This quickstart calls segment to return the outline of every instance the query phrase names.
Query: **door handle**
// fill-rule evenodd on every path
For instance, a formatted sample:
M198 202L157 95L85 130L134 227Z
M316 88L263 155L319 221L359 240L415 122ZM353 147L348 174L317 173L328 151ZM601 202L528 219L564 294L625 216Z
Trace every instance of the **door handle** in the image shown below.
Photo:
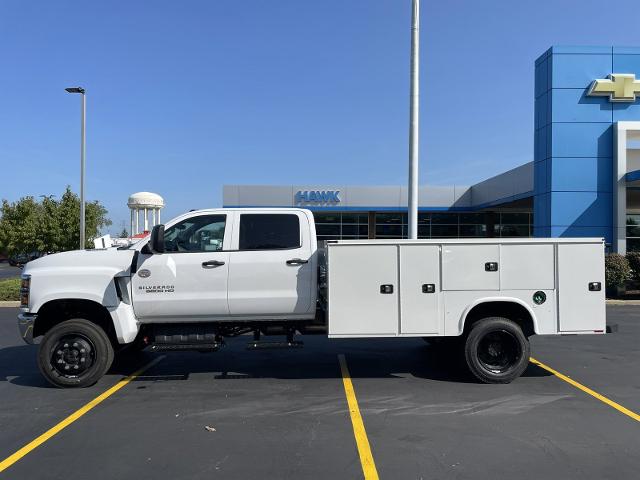
M202 267L205 268L213 268L225 265L225 262L223 261L219 261L212 260L208 261L202 262Z
M300 265L308 263L308 260L306 260L298 258L294 258L294 259L287 260L286 263L288 265Z

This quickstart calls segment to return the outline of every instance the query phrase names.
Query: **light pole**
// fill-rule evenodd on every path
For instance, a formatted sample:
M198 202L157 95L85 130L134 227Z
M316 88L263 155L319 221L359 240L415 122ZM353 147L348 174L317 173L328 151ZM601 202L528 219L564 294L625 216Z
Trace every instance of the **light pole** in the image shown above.
M80 192L80 249L85 249L85 197L84 193L85 181L85 166L86 144L86 136L85 132L86 128L86 100L85 89L78 87L72 87L64 89L69 93L77 93L81 94L81 145Z
M411 50L410 83L410 120L409 143L409 174L408 197L408 239L418 239L418 159L419 137L418 126L419 128L419 0L412 0Z

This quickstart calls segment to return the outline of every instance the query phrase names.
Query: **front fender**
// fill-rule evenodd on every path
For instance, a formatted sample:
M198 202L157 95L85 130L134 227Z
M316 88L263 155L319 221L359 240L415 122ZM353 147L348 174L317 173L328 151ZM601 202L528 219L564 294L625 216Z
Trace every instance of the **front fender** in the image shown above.
M79 268L75 267L67 273L58 268L55 272L37 271L32 273L29 304L28 312L37 313L41 307L49 301L63 299L73 299L90 300L106 307L116 307L120 303L113 278L121 271L110 268Z

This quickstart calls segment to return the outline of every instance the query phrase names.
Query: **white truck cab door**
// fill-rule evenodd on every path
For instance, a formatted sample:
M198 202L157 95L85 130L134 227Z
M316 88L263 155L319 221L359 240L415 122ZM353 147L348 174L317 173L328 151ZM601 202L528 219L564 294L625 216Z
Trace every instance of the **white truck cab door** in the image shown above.
M203 214L190 217L178 222L165 230L165 254L140 254L137 263L137 270L132 279L133 295L133 304L136 316L144 321L169 321L173 319L206 320L216 316L226 316L229 312L227 300L227 283L229 264L229 253L223 250L224 245L230 241L231 235L227 227L228 215L222 214Z
M230 314L236 316L279 316L308 314L315 312L315 278L314 270L316 262L312 245L316 240L311 238L311 232L308 218L301 212L255 212L239 213L234 226L233 251L230 252L228 297Z

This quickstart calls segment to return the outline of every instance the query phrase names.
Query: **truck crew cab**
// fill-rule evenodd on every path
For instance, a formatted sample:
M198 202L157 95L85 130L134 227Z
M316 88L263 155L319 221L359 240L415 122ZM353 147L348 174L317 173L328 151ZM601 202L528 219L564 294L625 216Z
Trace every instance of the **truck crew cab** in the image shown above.
M109 370L116 350L128 345L158 350L186 350L215 351L224 344L224 338L253 333L252 347L273 345L260 341L263 335L286 335L287 341L278 345L298 346L293 334L327 334L331 338L404 337L450 337L458 339L471 372L483 383L509 383L523 372L529 362L529 336L536 334L601 334L605 333L604 270L604 244L602 239L477 239L329 241L323 250L318 249L312 212L295 208L252 209L242 208L192 211L154 228L150 236L126 248L74 251L50 255L28 263L22 276L21 309L17 322L23 339L30 344L39 336L38 366L47 380L58 387L81 387L91 385Z

